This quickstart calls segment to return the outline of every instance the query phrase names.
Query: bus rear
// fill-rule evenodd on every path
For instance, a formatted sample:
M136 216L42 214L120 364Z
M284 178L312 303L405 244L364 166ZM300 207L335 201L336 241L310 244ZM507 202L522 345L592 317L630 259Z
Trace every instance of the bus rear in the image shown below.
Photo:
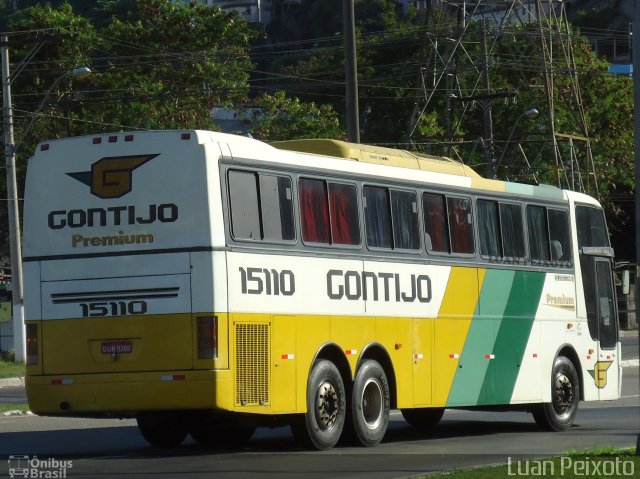
M217 336L225 326L226 293L224 280L214 286L215 248L224 244L221 207L211 209L209 197L220 197L218 174L219 143L212 140L211 134L194 131L121 133L56 140L40 144L29 164L25 191L24 246L25 302L27 342L27 394L31 409L37 414L88 416L112 415L125 416L147 411L212 409L219 391L213 387L213 369L226 366L226 344L217 344Z

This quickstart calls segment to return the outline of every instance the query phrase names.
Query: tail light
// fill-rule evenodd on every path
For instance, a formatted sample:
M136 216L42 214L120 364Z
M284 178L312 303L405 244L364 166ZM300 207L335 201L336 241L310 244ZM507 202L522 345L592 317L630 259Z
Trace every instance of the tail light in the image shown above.
M210 316L206 317L197 317L197 333L198 355L198 359L212 359L217 357L217 335L218 331L217 318L216 316Z
M38 326L35 324L26 324L26 364L31 366L38 364L38 355L39 351L38 336Z

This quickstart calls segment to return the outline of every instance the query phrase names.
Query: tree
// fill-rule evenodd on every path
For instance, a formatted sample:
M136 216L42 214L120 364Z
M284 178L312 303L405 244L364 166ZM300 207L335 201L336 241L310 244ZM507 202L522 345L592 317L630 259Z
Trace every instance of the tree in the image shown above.
M322 138L339 139L344 138L344 131L340 127L338 115L330 105L318 105L312 102L308 103L302 102L297 98L290 98L280 91L272 95L264 94L257 99L255 103L258 107L255 111L253 121L255 126L251 130L251 134L259 139L267 141L312 138Z
M251 67L248 46L253 34L245 23L234 14L226 14L215 8L208 8L196 3L189 6L158 0L140 0L124 20L114 18L100 33L98 46L102 55L98 67L103 73L96 78L95 85L97 91L106 91L91 96L91 103L97 106L93 111L106 122L146 129L182 128L212 128L210 110L215 105L236 105L245 101L248 91L248 71Z
M210 112L214 105L238 105L246 102L250 66L249 43L254 33L238 16L198 4L184 5L161 0L138 0L129 11L119 7L132 4L130 0L102 0L93 11L101 26L97 28L89 18L76 14L70 4L64 3L57 7L37 5L16 11L10 18L11 61L17 72L21 59L29 59L12 89L16 138L20 143L18 151L18 185L23 185L26 159L33 151L35 143L44 139L125 129L213 128ZM82 83L64 75L72 69L81 65L90 67L94 73ZM103 8L116 8L117 16L108 17ZM6 222L1 223L0 238L6 235ZM6 253L7 242L3 242L0 257Z

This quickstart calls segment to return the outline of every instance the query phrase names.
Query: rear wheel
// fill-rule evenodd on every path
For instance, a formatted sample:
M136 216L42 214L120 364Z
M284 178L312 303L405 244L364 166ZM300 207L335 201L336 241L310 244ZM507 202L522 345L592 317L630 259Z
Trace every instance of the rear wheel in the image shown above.
M340 438L344 427L346 408L346 399L344 383L338 370L334 364L327 360L320 360L315 362L308 379L307 394L307 412L302 416L295 419L291 425L296 440L305 447L326 450L335 446Z
M554 363L551 380L551 403L545 403L538 406L532 411L536 423L543 429L557 431L561 431L570 427L574 421L578 409L578 405L580 398L580 386L578 374L571 360L563 356L558 356Z
M160 414L142 414L137 417L137 425L142 435L149 444L158 447L171 447L179 445L186 437L188 432L183 422L178 418Z
M444 413L444 408L413 408L411 409L402 409L401 412L406 422L415 427L423 429L428 429L437 425L440 421Z
M390 398L389 387L385 372L380 364L373 360L366 360L357 372L353 387L351 406L354 430L361 444L367 447L375 446L382 440L387 430L390 408Z

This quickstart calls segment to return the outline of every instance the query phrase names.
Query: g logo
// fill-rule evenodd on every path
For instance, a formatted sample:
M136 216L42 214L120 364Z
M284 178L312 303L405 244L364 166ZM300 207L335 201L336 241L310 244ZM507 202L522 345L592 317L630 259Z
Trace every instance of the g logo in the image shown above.
M112 198L118 198L124 196L132 190L132 171L159 155L157 154L140 155L117 157L105 157L92 164L91 172L81 172L67 173L67 175L89 186L93 195L103 199Z
M594 366L594 370L588 370L589 374L593 377L596 387L600 389L604 388L607 384L607 371L611 365L613 361L597 361Z

